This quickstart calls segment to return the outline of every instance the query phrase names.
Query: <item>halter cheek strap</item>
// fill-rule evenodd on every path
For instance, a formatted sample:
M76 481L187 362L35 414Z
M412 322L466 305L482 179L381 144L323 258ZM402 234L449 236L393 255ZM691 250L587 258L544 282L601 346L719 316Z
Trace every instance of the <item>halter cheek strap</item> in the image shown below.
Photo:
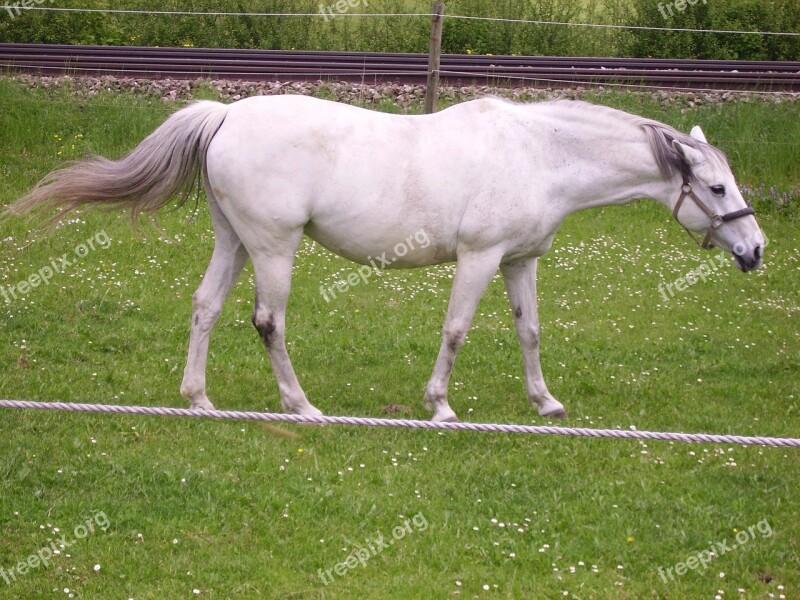
M706 215L711 220L702 243L697 239L691 230L684 226L687 232L695 243L703 249L710 249L714 247L712 243L713 233L716 229L720 228L723 224L746 216L755 215L755 211L750 204L745 208L722 215L715 212L696 195L693 190L691 185L688 181L684 181L681 190L681 194L673 209L673 215L679 223L678 215L681 207L687 197L691 198L694 202Z

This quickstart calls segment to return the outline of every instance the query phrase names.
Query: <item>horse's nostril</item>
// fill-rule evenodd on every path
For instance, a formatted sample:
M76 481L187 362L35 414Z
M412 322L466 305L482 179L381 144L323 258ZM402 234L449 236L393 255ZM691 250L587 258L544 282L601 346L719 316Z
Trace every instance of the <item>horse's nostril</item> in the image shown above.
M757 261L762 259L763 254L762 245L757 245L754 249L754 257Z

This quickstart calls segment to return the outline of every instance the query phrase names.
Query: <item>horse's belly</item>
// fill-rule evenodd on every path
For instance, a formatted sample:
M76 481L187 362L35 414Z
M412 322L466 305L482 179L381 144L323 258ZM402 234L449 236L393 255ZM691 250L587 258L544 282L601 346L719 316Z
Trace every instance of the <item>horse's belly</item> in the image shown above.
M371 265L378 269L419 267L455 261L455 243L442 238L441 234L432 227L422 224L405 227L378 227L373 224L356 222L350 226L328 227L312 221L305 228L306 235L336 254L358 263Z

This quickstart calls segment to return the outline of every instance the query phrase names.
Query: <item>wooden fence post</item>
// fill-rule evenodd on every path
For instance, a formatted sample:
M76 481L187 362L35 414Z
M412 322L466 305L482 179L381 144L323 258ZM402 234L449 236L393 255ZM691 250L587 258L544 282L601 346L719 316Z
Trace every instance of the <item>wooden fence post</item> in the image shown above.
M438 88L440 76L441 51L444 9L444 2L434 2L430 41L429 46L429 60L427 84L425 111L428 114L435 112L438 96Z

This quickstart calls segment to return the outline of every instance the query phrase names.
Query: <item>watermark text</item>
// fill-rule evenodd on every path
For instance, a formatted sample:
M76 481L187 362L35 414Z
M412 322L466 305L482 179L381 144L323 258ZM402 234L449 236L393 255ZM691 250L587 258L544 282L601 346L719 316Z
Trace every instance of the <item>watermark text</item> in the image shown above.
M712 561L746 544L752 540L756 539L756 531L760 534L762 539L771 537L773 532L768 520L764 519L754 525L736 532L735 541L731 542L727 539L721 542L710 543L709 547L694 553L687 557L685 561L681 561L668 568L658 567L658 574L665 584L675 580L676 576L683 576L690 570L699 570L704 573Z
M0 578L9 586L16 582L19 576L23 576L42 566L48 567L51 560L63 550L72 546L79 540L85 539L98 528L104 531L112 524L104 512L98 512L84 522L76 526L73 531L74 537L68 540L68 534L61 535L58 539L48 539L49 543L15 565L9 568L0 567Z
M402 524L395 526L392 530L392 538L387 538L379 532L376 538L366 540L366 545L356 548L345 560L326 570L318 569L318 575L324 584L328 585L334 581L336 576L343 577L350 571L360 566L365 567L368 561L415 531L425 531L428 527L428 522L421 511L410 518L406 518Z
M724 252L719 252L682 276L669 283L659 283L658 289L664 301L668 301L676 296L676 292L683 292L700 281L706 282L709 277L719 272L726 264L730 264ZM762 236L754 237L746 243L738 242L733 249L733 253L740 257L756 245L766 247L769 242L765 235L761 244Z
M659 11L665 20L669 17L675 17L674 11L682 13L690 6L694 6L698 4L702 1L702 4L707 4L707 0L674 0L674 2L666 3L668 4L659 3L658 6Z
M85 258L90 253L100 248L107 249L111 244L111 240L105 231L100 231L90 238L76 246L71 253L65 253L57 258L50 258L50 264L43 267L25 279L11 286L0 285L0 295L4 298L6 303L10 303L41 285L48 285L53 277L58 274L62 274L75 263L77 259Z
M12 19L19 17L23 11L46 2L53 3L55 0L20 0L16 2L8 2L3 6Z
M432 242L426 232L421 229L393 247L393 255L386 251L377 257L367 256L367 264L363 265L355 271L351 272L345 279L341 279L334 284L327 287L320 285L320 293L328 304L335 299L338 293L343 294L360 283L367 284L374 274L392 265L399 259L418 248L426 249Z
M319 7L320 12L326 22L340 15L346 14L353 8L360 6L367 7L369 3L368 0L338 0L328 5L321 3Z

